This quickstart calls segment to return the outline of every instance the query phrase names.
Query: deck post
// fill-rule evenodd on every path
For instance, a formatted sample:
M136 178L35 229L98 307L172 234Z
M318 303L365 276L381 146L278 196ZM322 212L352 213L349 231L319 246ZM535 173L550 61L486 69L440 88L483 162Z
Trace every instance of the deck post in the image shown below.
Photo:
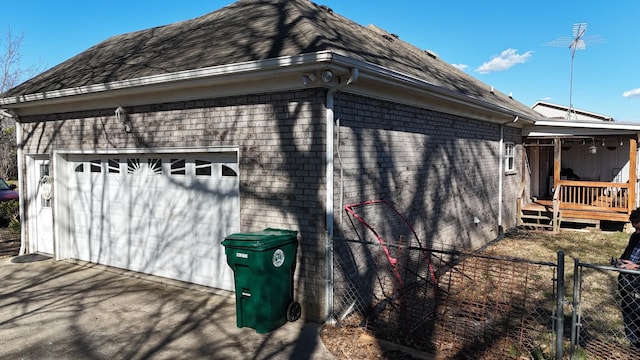
M560 194L562 190L561 185L556 185L552 202L552 233L558 233L560 228L561 223L560 212Z
M637 138L630 138L629 155L629 194L628 213L630 214L633 209L635 209L636 195L637 168Z
M553 172L554 182L554 193L560 180L561 168L561 141L558 137L554 137L554 165L553 169L554 173Z
M559 196L560 190L561 159L561 141L558 137L554 137L554 157L553 176L554 180L553 197L553 215L552 213L553 232L555 233L559 231L560 223L560 205L559 203L561 200Z
M520 226L523 225L522 214L522 198L520 197L516 199L517 205L517 217L516 222L517 220L516 226Z

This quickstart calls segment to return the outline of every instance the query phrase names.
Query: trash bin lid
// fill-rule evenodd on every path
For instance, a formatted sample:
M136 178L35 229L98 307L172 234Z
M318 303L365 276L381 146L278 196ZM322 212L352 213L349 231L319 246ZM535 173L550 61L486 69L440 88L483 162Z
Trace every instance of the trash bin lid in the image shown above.
M297 241L297 231L269 228L267 228L262 231L242 233L235 233L226 237L222 244L227 247L248 249L256 251L260 251L269 249Z

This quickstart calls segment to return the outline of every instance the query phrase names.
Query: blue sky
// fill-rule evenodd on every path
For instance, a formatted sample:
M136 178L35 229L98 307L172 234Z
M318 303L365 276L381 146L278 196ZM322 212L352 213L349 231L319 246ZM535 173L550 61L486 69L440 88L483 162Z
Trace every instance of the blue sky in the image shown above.
M336 12L363 25L374 24L420 48L432 50L443 60L461 68L471 75L529 106L540 100L569 106L570 94L574 108L611 116L620 122L640 122L640 70L637 64L640 50L640 27L636 24L640 13L640 1L576 1L572 0L524 2L516 1L468 1L416 0L398 1L360 0L317 0L318 4L329 6ZM84 1L58 0L7 1L2 6L3 15L0 20L0 34L4 37L9 28L14 35L23 34L21 67L45 70L112 36L192 18L214 11L233 2L228 0L136 0ZM575 52L571 92L571 54L569 43L575 23L588 23L585 35L586 49ZM549 46L556 40L566 45Z

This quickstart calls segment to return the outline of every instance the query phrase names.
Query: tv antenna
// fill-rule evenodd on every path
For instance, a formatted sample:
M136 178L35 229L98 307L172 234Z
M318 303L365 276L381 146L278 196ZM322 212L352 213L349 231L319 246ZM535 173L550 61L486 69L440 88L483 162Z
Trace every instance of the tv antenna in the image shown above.
M560 37L546 44L547 46L566 47L570 48L571 56L570 89L569 106L565 119L570 119L572 114L574 119L578 119L573 106L572 97L574 61L576 50L582 50L586 49L586 43L597 43L605 41L599 36L584 37L584 35L587 29L587 23L575 23L573 26L573 37Z

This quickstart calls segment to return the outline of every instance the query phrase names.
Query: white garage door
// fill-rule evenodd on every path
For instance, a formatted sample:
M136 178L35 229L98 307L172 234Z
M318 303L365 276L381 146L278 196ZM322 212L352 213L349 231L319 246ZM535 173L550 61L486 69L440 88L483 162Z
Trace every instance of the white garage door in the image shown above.
M237 151L219 153L163 154L74 155L68 157L68 185L70 225L69 257L78 259L224 289L233 290L233 272L226 263L222 242L226 236L239 230L239 188Z

